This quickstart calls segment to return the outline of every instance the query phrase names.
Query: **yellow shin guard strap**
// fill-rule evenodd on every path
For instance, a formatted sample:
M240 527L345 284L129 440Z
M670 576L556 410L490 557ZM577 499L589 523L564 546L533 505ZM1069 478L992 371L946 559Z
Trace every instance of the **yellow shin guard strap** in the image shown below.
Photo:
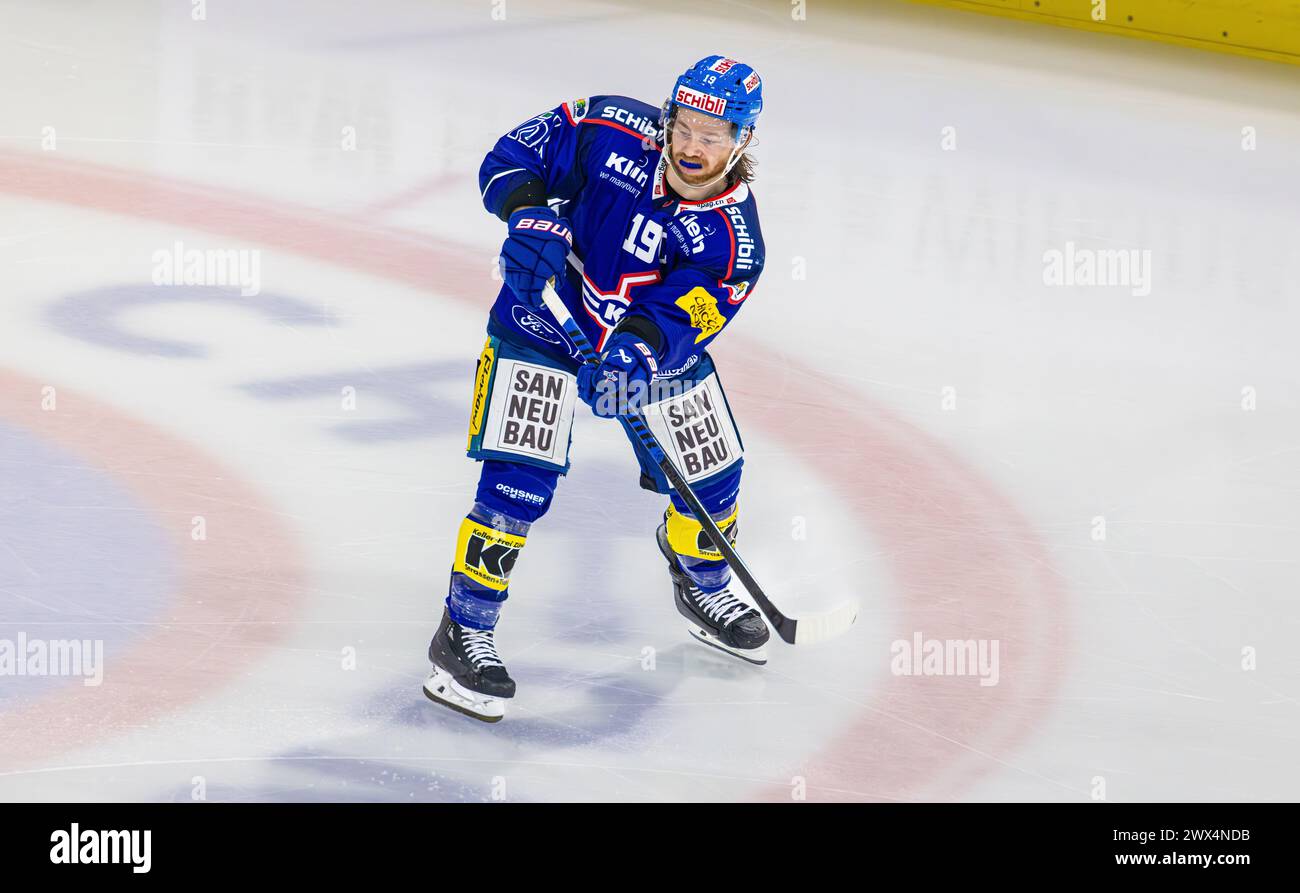
M665 518L669 545L678 555L708 560L719 560L723 557L713 546L701 523L693 517L680 514L670 502ZM729 540L734 542L734 535L731 530L738 517L738 502L726 518L717 523L719 527Z
M507 589L509 576L520 551L526 542L526 537L498 531L466 516L460 528L457 541L453 571L464 574L473 580L494 590L500 591Z

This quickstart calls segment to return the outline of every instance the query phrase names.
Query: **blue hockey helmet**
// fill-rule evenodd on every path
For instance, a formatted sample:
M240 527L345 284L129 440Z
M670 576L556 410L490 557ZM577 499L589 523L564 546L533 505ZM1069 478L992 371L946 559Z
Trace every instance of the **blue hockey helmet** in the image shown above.
M688 108L736 124L736 137L737 144L753 129L762 110L762 80L751 66L722 55L711 55L699 61L678 78L669 99L664 103L661 122L666 128L674 106Z

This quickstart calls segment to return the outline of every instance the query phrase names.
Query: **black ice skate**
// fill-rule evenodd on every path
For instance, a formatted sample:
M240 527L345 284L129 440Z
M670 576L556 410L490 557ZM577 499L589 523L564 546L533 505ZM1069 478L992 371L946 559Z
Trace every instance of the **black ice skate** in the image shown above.
M678 610L688 620L688 629L692 636L704 644L758 665L766 664L765 645L769 638L769 631L761 614L731 593L728 586L714 593L703 593L685 572L668 542L666 525L661 524L655 534L661 551L668 562L674 589L674 600Z
M488 722L495 722L503 719L506 700L514 696L516 688L497 652L492 632L461 626L452 619L448 610L444 607L444 614L438 630L431 642L428 654L434 670L424 684L426 697L467 715Z

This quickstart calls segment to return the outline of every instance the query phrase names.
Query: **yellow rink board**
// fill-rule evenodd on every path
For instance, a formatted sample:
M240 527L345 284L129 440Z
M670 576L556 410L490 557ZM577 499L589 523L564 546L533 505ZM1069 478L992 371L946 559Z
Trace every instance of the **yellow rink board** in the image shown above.
M1300 64L1300 0L1125 0L1100 0L913 0L922 3L1090 30L1246 55L1267 60Z

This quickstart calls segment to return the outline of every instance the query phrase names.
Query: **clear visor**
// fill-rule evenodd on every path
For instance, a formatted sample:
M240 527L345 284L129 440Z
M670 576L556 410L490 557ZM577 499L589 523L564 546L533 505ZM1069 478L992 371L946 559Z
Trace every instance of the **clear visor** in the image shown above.
M698 152L711 156L723 151L730 151L743 141L743 134L734 123L696 113L690 115L680 114L675 107L669 115L667 139L674 153L691 154Z

